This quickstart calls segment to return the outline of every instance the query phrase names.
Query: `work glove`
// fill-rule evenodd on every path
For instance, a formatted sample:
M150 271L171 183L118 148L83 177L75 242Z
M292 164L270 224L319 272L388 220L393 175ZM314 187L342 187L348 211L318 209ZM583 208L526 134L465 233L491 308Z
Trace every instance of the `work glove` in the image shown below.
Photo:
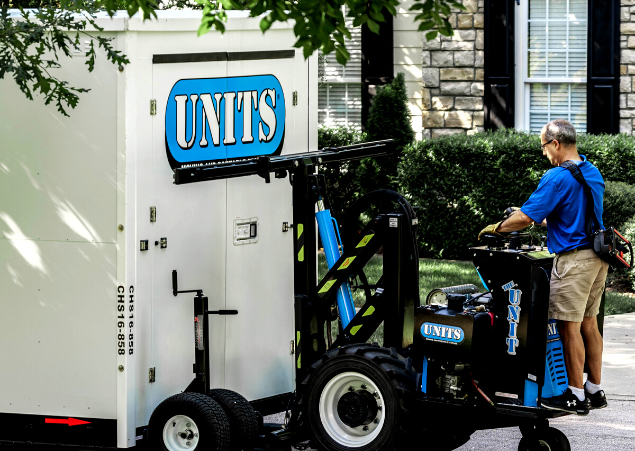
M508 207L503 213L503 220L505 220L509 218L514 212L520 210L520 207Z
M503 238L507 236L507 233L502 233L497 231L497 228L501 225L503 221L497 222L499 223L489 225L483 229L481 231L478 236L478 240L482 240L483 236L486 234L495 235L500 237Z

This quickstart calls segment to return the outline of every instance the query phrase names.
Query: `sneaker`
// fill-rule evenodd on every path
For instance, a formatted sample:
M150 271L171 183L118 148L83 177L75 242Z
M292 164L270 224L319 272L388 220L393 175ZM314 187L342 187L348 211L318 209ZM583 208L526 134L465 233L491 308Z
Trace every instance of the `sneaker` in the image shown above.
M562 395L542 400L541 404L544 408L572 413L579 415L588 415L590 408L590 403L588 398L581 402L572 392L568 387L567 390Z
M607 402L604 391L600 390L594 394L590 394L585 388L585 394L586 398L590 403L590 409L601 409L607 407Z

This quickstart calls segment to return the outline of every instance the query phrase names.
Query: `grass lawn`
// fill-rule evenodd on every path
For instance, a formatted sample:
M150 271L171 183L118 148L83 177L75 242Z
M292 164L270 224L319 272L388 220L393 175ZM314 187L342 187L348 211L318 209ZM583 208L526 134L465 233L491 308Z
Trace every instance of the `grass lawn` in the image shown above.
M485 291L471 261L455 261L431 259L421 259L419 267L420 302L425 303L426 296L432 289L471 283L475 285L481 290ZM635 312L635 296L631 297L628 293L621 293L613 291L606 291L605 315L610 315ZM364 269L370 284L375 284L382 273L382 256L377 255L372 258ZM328 269L324 255L319 253L318 264L318 270L320 279L327 273ZM365 302L362 290L355 290L353 294L355 304L358 308ZM368 341L381 343L383 339L383 323ZM337 321L333 321L332 327L334 338L337 334Z

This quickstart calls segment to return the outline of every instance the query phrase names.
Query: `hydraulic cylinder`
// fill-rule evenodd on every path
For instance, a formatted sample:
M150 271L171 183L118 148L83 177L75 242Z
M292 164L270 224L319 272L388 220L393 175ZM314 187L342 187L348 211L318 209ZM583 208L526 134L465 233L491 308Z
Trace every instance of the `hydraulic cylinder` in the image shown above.
M328 268L331 269L341 256L339 246L341 239L338 241L339 231L336 235L337 226L337 222L331 215L329 210L324 208L323 200L318 200L318 212L316 212L316 217L321 240L325 252ZM337 297L337 301L340 318L342 322L342 327L346 328L356 313L349 282L344 282L338 290Z

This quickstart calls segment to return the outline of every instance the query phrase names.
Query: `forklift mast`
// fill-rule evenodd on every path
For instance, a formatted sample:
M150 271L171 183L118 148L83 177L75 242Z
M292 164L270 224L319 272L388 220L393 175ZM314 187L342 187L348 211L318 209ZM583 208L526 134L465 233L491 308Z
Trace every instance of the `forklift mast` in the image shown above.
M321 281L317 279L317 248L316 203L323 198L327 198L324 176L315 173L319 165L390 155L394 148L392 139L306 153L258 158L254 160L222 163L207 167L175 169L174 181L176 185L254 175L258 175L270 183L271 174L278 178L289 176L292 187L294 248L294 279L296 346L295 353L296 388L306 378L309 369L328 349L325 337L325 323L330 320L330 306L334 303L338 288L352 276L359 273L374 254L383 246L384 271L373 294L339 335L330 348L340 347L346 344L366 342L379 325L384 321L384 347L396 347L401 352L407 353L407 348L413 343L414 309L419 304L418 275L413 270L412 234L418 220L404 213L379 214L368 223L358 236L357 241L350 244Z

